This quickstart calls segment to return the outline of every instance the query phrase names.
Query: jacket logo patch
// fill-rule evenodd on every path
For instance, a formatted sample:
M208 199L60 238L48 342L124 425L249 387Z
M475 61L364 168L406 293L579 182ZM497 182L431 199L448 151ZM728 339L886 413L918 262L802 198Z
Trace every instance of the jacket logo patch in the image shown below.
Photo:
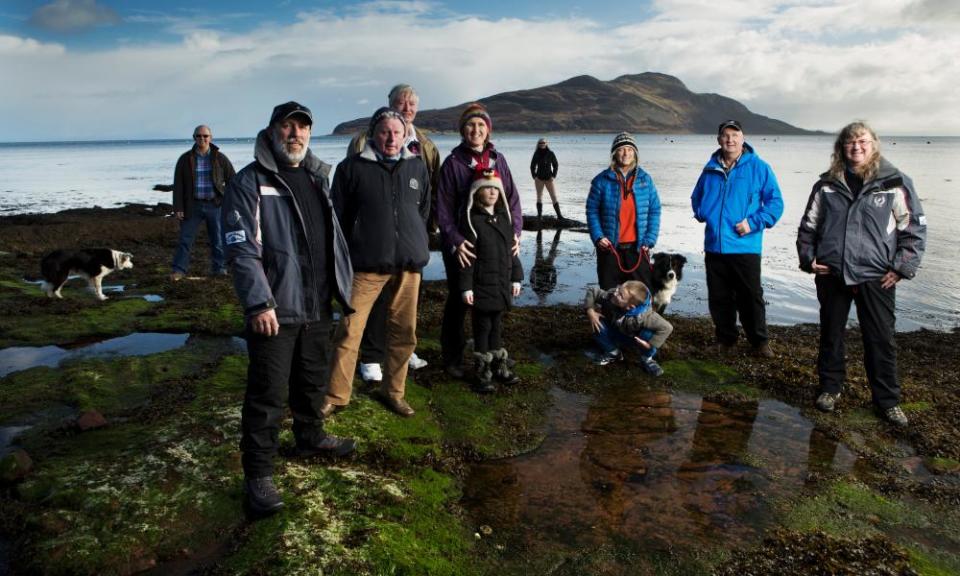
M877 194L879 195L875 195L873 199L873 203L878 207L883 207L885 203L886 197L887 196L883 195Z
M245 242L246 240L246 235L244 230L238 230L225 233L225 244L230 245Z
M927 223L925 215L922 215L918 217L918 221L920 225L925 226L927 225Z
M415 178L411 178L409 182L409 187L414 190L418 190L419 188L419 182Z
M261 185L259 191L261 196L278 196L280 195L276 188L268 186Z

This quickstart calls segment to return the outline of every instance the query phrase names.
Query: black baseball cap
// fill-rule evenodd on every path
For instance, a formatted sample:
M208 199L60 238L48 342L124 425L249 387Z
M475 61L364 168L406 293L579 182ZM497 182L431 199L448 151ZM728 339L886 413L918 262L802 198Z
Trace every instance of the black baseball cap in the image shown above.
M313 122L312 114L309 108L294 101L290 101L275 107L272 113L270 121L271 125L275 123L286 119L298 114L306 118L306 119L311 126Z
M721 135L726 128L732 128L736 130L741 132L743 131L741 125L738 121L734 120L726 120L719 125L718 130L718 136Z

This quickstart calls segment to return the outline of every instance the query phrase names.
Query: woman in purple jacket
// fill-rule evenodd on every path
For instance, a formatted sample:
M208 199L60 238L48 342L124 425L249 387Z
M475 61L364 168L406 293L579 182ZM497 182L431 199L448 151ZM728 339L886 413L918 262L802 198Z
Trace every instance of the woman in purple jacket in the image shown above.
M464 321L467 308L462 300L460 281L460 269L471 263L476 257L473 244L464 238L460 230L465 219L470 187L475 175L491 168L500 173L511 216L515 238L513 253L518 254L523 220L518 192L504 156L498 152L489 140L492 129L492 121L485 107L478 103L472 103L465 108L458 122L462 141L444 161L440 169L436 211L441 234L441 245L448 290L441 330L442 357L445 371L454 378L462 378L464 373L461 365L465 346Z

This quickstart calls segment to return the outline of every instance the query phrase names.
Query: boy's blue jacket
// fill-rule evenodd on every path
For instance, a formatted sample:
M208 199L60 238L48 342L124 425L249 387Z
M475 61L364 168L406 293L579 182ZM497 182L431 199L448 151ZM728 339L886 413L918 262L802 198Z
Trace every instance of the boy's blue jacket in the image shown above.
M749 144L744 143L743 153L735 166L726 174L720 161L720 149L715 152L705 166L691 196L691 200L694 216L699 222L705 222L704 251L726 254L760 254L762 250L762 237L764 229L773 227L782 215L784 206L779 185L771 167L757 155ZM749 224L751 232L741 237L734 226L745 219Z
M603 236L616 246L619 238L620 210L621 195L619 182L613 169L608 168L593 178L586 202L586 214L591 240L595 245ZM660 227L661 206L657 190L651 177L637 165L632 197L636 206L636 234L638 245L652 248L657 242Z

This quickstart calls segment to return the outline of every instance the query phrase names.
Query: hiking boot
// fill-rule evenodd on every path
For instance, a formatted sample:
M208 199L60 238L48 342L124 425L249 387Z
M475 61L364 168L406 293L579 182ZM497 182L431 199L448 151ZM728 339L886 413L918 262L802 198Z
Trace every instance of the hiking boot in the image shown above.
M593 362L595 365L602 366L618 361L622 358L622 353L618 350L614 350L609 352L603 352L594 359Z
M170 274L170 281L173 282L178 282L183 279L187 276L182 272L178 271L175 271Z
M641 359L640 364L644 371L652 376L657 377L662 376L664 372L661 366L656 362L652 356Z
M409 369L414 370L418 370L423 368L427 366L428 362L426 360L422 359L415 352L411 354L411 355L408 361L408 365Z
M297 450L297 455L301 457L326 456L343 457L355 451L356 447L356 441L351 438L342 438L332 435L326 434L323 439L316 443L309 445L298 445Z
M271 476L266 476L258 478L244 478L244 489L246 497L246 504L250 512L259 516L264 516L274 514L283 508L284 504Z
M728 343L718 342L712 346L712 350L716 353L722 356L736 351L736 343Z
M471 388L476 392L482 394L489 394L495 392L496 389L492 382L493 376L492 366L493 358L493 354L489 352L474 352L475 364L474 382Z
M378 363L360 363L360 371L361 379L365 382L381 382L383 379L383 375L381 365Z
M768 342L765 342L753 347L753 352L755 356L762 358L774 358L775 355L770 346Z
M886 420L891 423L899 427L906 427L909 422L907 417L903 411L899 406L894 406L886 409L883 413Z
M815 405L817 409L823 412L833 412L835 408L836 403L840 397L840 393L836 393L822 392L816 400Z
M520 379L510 368L508 362L508 352L503 348L491 352L493 359L491 365L491 369L494 378L506 385L513 385L519 383Z
M394 398L381 390L375 394L376 399L378 400L394 413L402 417L411 417L415 414L415 410L402 398Z

